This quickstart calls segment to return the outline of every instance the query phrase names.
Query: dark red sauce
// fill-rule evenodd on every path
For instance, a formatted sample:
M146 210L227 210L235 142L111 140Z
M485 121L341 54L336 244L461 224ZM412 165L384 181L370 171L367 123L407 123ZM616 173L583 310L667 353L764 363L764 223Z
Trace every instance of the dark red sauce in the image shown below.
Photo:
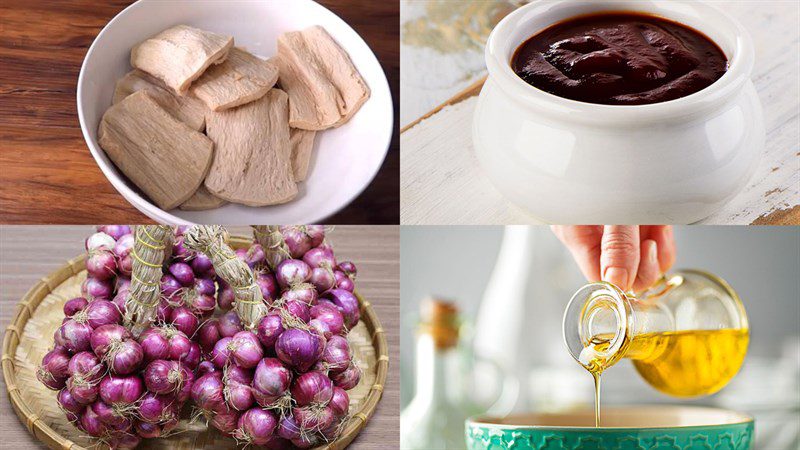
M705 35L684 25L662 18L646 14L619 12L576 17L553 25L531 37L516 50L511 65L516 74L532 86L561 97L591 103L618 105L651 104L684 97L708 87L722 76L727 69L727 60L721 49Z

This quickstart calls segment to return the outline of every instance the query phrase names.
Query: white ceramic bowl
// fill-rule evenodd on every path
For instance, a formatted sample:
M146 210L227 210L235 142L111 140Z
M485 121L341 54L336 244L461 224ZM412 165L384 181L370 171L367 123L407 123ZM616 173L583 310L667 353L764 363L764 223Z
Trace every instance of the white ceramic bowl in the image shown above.
M749 76L755 59L752 41L746 30L726 13L702 3L676 0L651 1L535 1L511 13L496 26L487 42L485 57L489 73L474 115L473 136L477 156L486 173L503 194L541 220L552 223L691 223L708 216L732 198L747 182L755 170L765 143L761 106ZM683 23L706 34L724 51L730 63L729 70L711 86L683 98L655 104L628 106L592 104L558 97L527 84L512 71L510 61L516 48L529 37L550 25L574 16L595 12L624 10L647 12Z
M103 172L116 189L135 207L154 220L164 223L274 224L298 224L318 222L340 210L358 196L369 184L380 168L389 146L393 129L393 114L391 94L385 75L377 59L363 39L346 23L324 7L310 0L261 1L207 0L202 1L140 0L127 8L110 21L97 37L86 55L78 81L77 104L81 128L89 149ZM283 205L255 208L231 204L214 210L202 211L161 210L142 195L120 173L97 143L97 128L104 112L110 106L116 81L131 69L129 62L130 49L139 42L175 24L186 24L216 32L232 35L236 45L264 58L276 54L277 38L283 32L301 29L313 25L322 25L348 53L371 89L371 97L350 122L339 128L318 133L307 180L299 184L299 194L295 200Z

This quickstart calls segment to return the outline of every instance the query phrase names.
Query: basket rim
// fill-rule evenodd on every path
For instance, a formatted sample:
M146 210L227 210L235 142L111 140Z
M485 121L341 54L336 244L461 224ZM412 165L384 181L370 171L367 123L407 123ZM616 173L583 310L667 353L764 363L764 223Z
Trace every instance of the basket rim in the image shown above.
M0 363L8 397L17 416L35 438L51 448L60 448L64 450L89 450L62 436L43 421L37 414L33 413L23 400L16 382L16 369L14 361L22 333L28 321L34 314L42 300L67 279L85 272L85 261L87 256L85 253L77 257L67 260L65 264L39 280L23 295L17 304L15 314L4 332ZM347 424L341 434L335 441L317 446L314 450L338 450L347 447L357 436L373 415L382 396L388 373L389 358L388 345L383 327L370 302L366 300L356 291L354 293L359 302L361 318L370 333L373 347L376 351L376 379L359 410L351 414ZM236 249L252 242L251 238L239 235L229 237L229 244ZM43 436L50 438L52 442L44 442Z

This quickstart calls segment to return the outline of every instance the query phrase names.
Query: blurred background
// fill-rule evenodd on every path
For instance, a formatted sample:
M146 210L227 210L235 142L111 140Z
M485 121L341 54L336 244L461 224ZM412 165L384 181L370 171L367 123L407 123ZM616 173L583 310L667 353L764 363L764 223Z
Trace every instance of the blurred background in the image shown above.
M463 363L464 389L457 393L480 410L495 402L494 412L557 410L593 404L592 377L569 356L562 338L562 314L571 296L585 282L572 258L547 227L454 227L418 226L401 228L401 409L407 406L415 394L415 348L421 304L430 296L452 300L461 312L461 334L458 351ZM712 405L746 412L756 416L756 449L800 449L800 229L788 227L734 227L688 226L675 228L678 255L675 267L704 269L726 279L738 293L747 310L751 331L750 347L742 370L725 389L715 395L695 400L675 399L655 391L639 377L629 360L623 360L603 375L602 405L657 403Z

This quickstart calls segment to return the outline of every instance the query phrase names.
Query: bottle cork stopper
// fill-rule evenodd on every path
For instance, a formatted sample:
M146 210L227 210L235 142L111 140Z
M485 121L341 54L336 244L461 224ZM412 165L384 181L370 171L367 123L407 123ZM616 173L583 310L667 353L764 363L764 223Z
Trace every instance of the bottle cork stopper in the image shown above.
M422 303L421 308L421 331L431 335L437 348L442 349L451 348L457 345L459 337L459 331L458 308L454 302L437 298L430 298Z

